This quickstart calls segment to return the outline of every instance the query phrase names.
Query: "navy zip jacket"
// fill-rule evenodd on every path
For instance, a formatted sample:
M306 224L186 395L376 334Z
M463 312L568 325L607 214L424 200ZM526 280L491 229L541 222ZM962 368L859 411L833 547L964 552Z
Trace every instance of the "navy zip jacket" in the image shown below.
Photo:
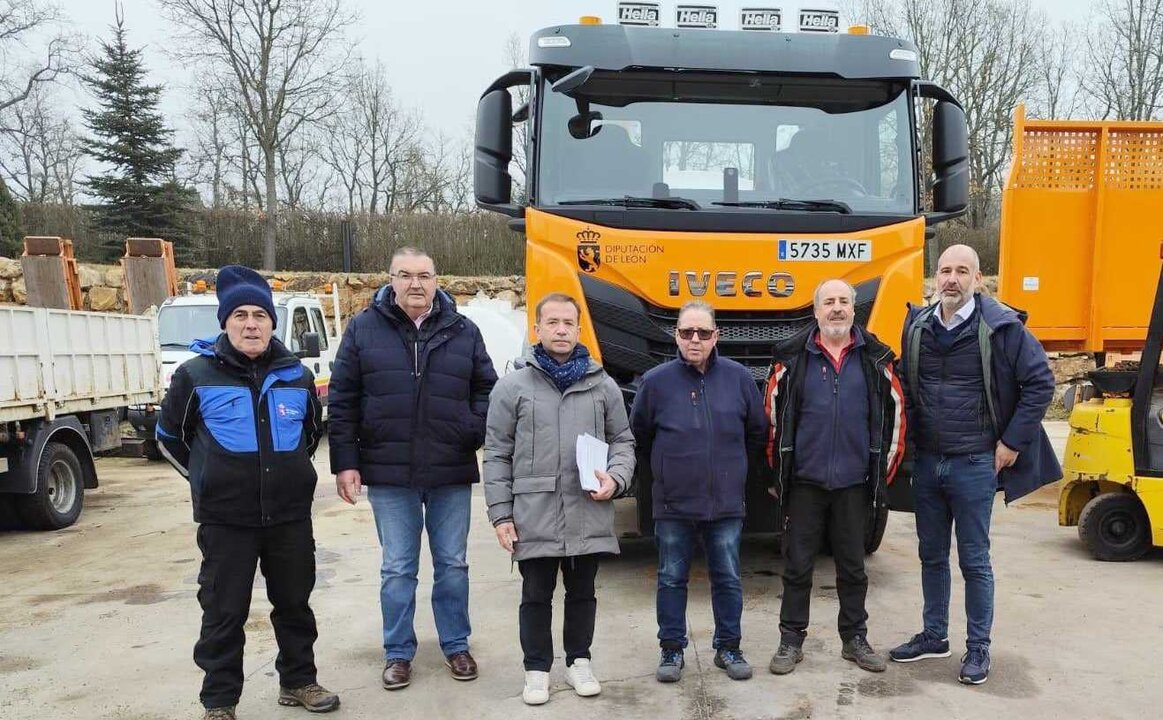
M377 293L372 305L351 320L339 348L329 387L329 442L332 473L358 468L364 485L391 485L418 488L480 482L476 451L483 444L489 395L497 378L478 327L457 311L452 297L438 289L431 312L419 329L397 304L395 292L388 285Z
M308 519L317 478L311 459L322 435L321 409L312 373L274 337L266 354L253 361L234 349L224 332L215 340L196 340L189 348L198 355L182 364L174 374L159 415L156 436L167 458L189 480L196 523L259 527Z
M762 399L755 381L746 367L713 351L705 375L679 357L649 370L643 377L631 411L631 427L641 458L639 468L650 468L654 519L681 519L706 521L745 516L744 500L749 461L760 465L767 431Z
M868 412L857 418L845 417L843 422L864 420L865 427L853 430L862 438L867 438L864 454L844 461L844 467L854 467L863 460L863 479L867 483L872 509L887 506L887 488L893 481L904 454L907 420L902 386L893 368L893 354L891 349L862 327L853 326L861 349L857 355L848 358L847 362L859 368L865 378L862 386L867 395L865 406ZM813 363L808 343L814 336L815 327L777 344L773 350L773 359L765 394L765 408L770 424L767 457L772 466L777 494L786 501L789 484L795 480L795 473L806 463L798 455L802 447L799 434L818 430L802 426L805 386L810 380L806 375L819 369ZM819 454L806 462L820 462Z
M1024 326L1025 314L978 293L975 300L980 313L979 342L987 417L995 434L1005 445L1019 453L1014 465L1001 471L997 481L1008 503L1062 477L1061 466L1041 423L1053 397L1054 381L1043 347ZM919 307L909 306L902 338L902 355L899 371L905 391L910 422L914 426L926 423L926 415L920 411L919 368L924 325L939 308L939 304Z
M805 371L802 379L799 414L799 430L795 438L795 476L797 480L815 483L831 491L864 484L868 476L871 435L869 419L870 395L862 363L864 341L862 333L855 333L853 344L844 352L838 372L832 361L818 345L818 332L811 334L805 344Z

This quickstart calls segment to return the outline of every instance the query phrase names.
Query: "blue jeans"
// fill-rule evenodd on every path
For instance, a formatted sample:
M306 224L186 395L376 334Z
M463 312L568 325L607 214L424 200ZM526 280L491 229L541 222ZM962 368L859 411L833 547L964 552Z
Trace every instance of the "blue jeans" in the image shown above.
M374 515L382 552L380 600L383 622L383 643L386 660L413 660L416 651L417 641L413 625L422 529L426 527L434 571L431 603L442 651L447 656L468 650L468 640L471 630L468 612L469 584L466 554L471 505L471 485L454 485L423 489L376 485L368 487L368 496Z
M704 547L712 593L712 604L715 626L713 648L738 649L741 637L742 589L740 577L739 550L743 518L729 518L715 521L655 520L655 532L659 555L657 591L657 606L658 638L663 648L685 648L688 644L686 618L687 590L691 561L696 542L700 540Z
M997 483L992 452L963 455L942 455L918 452L914 467L913 488L924 601L923 617L924 629L938 638L948 638L948 622L951 587L950 563L951 529L956 531L960 568L965 585L965 606L967 618L967 646L989 647L994 607L994 578L990 560L990 524Z

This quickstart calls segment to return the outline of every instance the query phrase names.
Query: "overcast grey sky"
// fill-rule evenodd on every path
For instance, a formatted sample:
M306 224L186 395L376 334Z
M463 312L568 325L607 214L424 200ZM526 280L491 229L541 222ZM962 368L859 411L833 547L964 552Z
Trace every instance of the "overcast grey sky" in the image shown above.
M507 37L516 32L524 48L532 31L545 26L576 22L580 15L593 14L614 22L615 0L346 0L348 7L358 12L362 18L351 34L361 53L370 60L379 59L384 63L392 89L403 106L420 110L428 126L458 138L469 135L477 97L493 78L505 71L504 48ZM152 0L122 0L132 46L145 46L152 81L167 85L164 110L173 124L181 130L186 126L182 118L190 111L183 92L190 79L188 73L165 54L172 31ZM114 18L114 0L57 0L78 31L91 38L107 37ZM1030 0L1034 6L1045 10L1054 19L1086 20L1091 0ZM798 0L773 0L769 3L717 0L725 18L734 16L741 5L799 6ZM675 0L663 0L664 17L668 16Z

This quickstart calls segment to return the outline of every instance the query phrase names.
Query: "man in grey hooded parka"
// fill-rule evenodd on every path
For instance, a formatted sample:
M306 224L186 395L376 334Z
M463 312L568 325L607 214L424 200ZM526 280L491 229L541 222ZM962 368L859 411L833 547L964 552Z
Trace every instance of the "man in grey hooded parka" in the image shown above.
M601 689L590 668L590 650L596 617L595 580L600 555L618 553L612 498L628 490L635 466L634 444L622 395L617 385L578 342L580 309L576 300L564 294L550 294L537 304L535 330L539 339L516 369L498 381L490 398L484 452L484 486L489 518L496 530L499 542L518 564L523 580L519 621L525 671L524 701L529 704L541 704L549 699L548 673L553 659L551 627L553 595L559 570L565 587L564 632L567 682L582 696L597 695ZM576 459L576 439L587 433L609 444L606 472L596 471L598 491L583 490Z

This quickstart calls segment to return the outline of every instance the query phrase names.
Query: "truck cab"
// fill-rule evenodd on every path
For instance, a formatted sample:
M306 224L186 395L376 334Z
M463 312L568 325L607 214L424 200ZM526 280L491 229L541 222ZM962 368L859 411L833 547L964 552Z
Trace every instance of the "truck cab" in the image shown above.
M329 380L340 338L338 326L325 315L319 294L297 292L274 292L273 297L276 314L276 328L274 334L290 351L300 357L303 366L313 373L326 421ZM196 339L213 338L222 332L217 318L218 300L215 294L202 292L168 298L158 310L158 330L162 361L162 388L167 390L174 373L181 364L195 355L188 347ZM160 459L153 441L158 408L151 405L129 407L128 419L144 443L143 452L152 459ZM333 295L323 296L333 300Z
M869 35L866 28L824 32L780 32L774 24L757 31L754 9L740 10L738 31L720 14L676 13L674 27L665 27L656 3L619 3L620 24L603 24L597 17L540 30L530 39L529 67L510 71L487 88L478 102L473 185L478 206L511 216L510 227L525 234L527 293L531 304L551 292L566 292L581 302L581 341L619 384L629 404L645 371L675 356L674 330L680 306L694 298L713 304L720 332L719 352L747 366L759 384L767 377L773 344L813 325L812 292L823 279L844 278L856 288L856 321L898 350L907 302L921 303L926 235L935 224L962 215L968 200L968 145L965 113L953 95L921 77L917 48L907 40ZM748 493L749 529L775 529L778 514L757 482ZM525 127L524 197L512 193L513 126ZM645 533L651 525L642 501L650 482L639 476L639 526ZM930 163L922 162L922 138L931 138ZM655 7L654 13L634 12L630 5Z

